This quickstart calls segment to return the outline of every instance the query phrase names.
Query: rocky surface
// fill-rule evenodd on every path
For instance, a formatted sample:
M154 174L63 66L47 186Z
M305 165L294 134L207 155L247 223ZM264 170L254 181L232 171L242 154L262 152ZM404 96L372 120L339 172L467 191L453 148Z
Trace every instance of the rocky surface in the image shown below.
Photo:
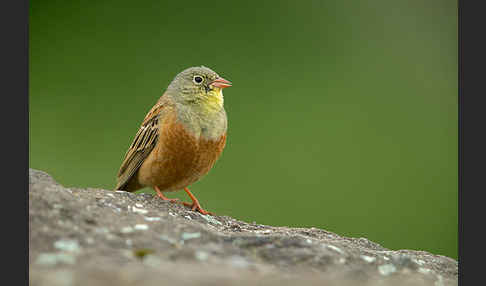
M276 227L242 222L226 216L204 216L178 204L167 203L149 194L136 194L98 189L65 188L56 182L48 174L30 168L29 201L29 275L30 285L118 285L294 285L300 283L314 285L458 285L458 266L455 260L421 251L402 250L391 251L364 238L348 238L320 229Z

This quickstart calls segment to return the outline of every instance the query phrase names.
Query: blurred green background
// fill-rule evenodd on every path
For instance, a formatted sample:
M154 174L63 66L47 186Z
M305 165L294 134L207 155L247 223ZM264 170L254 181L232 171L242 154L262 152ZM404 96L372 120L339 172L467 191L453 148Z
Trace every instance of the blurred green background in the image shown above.
M232 81L234 86L225 90L225 104L229 119L228 141L222 157L206 178L191 187L205 209L250 222L272 225L322 228L345 236L366 237L388 248L425 250L457 259L458 200L457 151L457 1L338 1L30 1L30 167L47 171L65 186L94 187L112 189L125 152L145 115L177 73L190 66L205 65ZM183 192L167 194L188 200Z

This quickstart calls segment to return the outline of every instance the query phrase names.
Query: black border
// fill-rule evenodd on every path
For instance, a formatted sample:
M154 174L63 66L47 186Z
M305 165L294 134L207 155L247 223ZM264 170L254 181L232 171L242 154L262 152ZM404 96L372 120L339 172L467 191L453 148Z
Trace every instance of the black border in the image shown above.
M19 1L3 1L0 5L0 36L1 41L0 48L2 56L0 66L2 76L0 82L2 112L0 116L3 128L1 136L3 154L2 163L2 183L1 188L2 192L3 206L1 211L3 226L2 236L3 256L8 265L4 272L8 276L3 278L7 281L14 281L13 284L20 285L29 285L29 279L29 226L28 199L29 127L28 82L29 54L28 42L29 36L29 4L28 0Z
M480 233L484 228L484 217L485 201L478 197L486 192L485 178L486 170L484 166L486 161L485 119L485 74L484 70L486 63L484 55L486 48L484 43L485 11L481 1L458 1L458 84L459 88L458 97L459 146L458 151L459 158L458 171L459 194L458 198L459 206L459 236L458 241L459 285L480 285L482 280L484 248L484 236Z

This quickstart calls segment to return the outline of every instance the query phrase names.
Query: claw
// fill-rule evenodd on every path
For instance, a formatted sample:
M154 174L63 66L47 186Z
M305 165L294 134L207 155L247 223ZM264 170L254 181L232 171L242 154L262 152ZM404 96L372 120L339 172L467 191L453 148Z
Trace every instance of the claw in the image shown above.
M182 202L183 205L190 207L192 211L197 211L204 215L212 215L214 214L210 212L203 209L196 198L195 197L189 190L188 188L184 188L184 189L191 199L192 201L192 203Z

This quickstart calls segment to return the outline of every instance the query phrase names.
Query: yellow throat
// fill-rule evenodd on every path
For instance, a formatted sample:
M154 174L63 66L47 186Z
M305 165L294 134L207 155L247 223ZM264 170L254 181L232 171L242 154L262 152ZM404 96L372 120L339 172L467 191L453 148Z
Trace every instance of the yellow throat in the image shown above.
M224 103L223 92L221 88L214 88L206 94L203 94L205 95L200 98L202 98L200 106L205 112L210 113L219 112L223 106Z

